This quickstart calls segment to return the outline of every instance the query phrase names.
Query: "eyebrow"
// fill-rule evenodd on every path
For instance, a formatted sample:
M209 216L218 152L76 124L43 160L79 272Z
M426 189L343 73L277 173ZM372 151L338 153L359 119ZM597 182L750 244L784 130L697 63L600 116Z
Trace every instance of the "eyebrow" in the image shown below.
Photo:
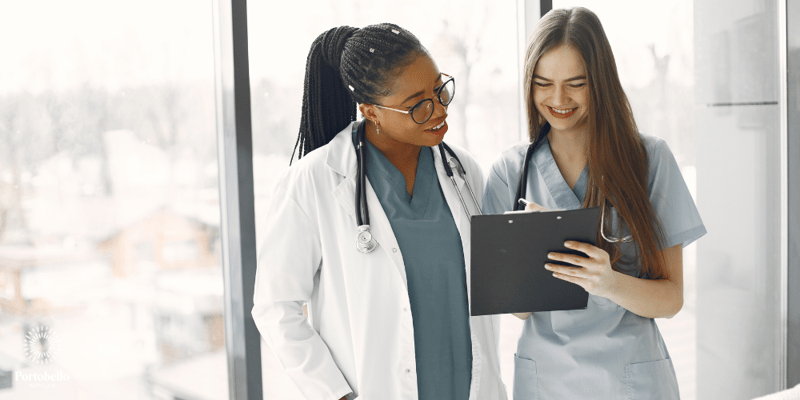
M400 104L404 104L408 101L416 97L423 95L425 92L425 90L421 90L411 95L401 102ZM442 73L439 73L436 80L435 79L434 84L439 81L440 81L442 77Z
M588 79L583 75L579 75L581 76L577 76L569 78L564 80L566 82L578 80L583 80ZM552 80L538 75L534 75L534 79L538 79L550 82L552 82Z

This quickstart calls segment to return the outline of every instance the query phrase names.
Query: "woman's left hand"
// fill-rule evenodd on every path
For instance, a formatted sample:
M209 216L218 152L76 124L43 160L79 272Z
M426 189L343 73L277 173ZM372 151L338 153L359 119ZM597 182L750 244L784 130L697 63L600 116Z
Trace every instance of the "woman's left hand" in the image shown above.
M570 254L552 252L548 254L548 259L564 262L578 267L565 266L551 263L545 264L545 268L553 272L554 277L579 285L591 294L605 297L609 297L615 290L617 286L618 273L611 268L609 254L604 250L590 244L573 241L565 241L565 247L584 253L586 257Z

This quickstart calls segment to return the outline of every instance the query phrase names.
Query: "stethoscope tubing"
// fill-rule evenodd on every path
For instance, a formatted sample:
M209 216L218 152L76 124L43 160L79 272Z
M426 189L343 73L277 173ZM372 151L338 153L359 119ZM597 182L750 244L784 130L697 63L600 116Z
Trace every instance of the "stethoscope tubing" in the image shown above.
M516 199L522 199L526 198L528 171L531 157L538 145L548 133L550 129L550 124L546 123L541 129L535 141L528 145L525 156L523 160L523 165L514 202L514 211L522 210L526 207ZM604 232L604 220L606 205L603 203L601 210L600 233L602 238L609 243L629 243L634 240L631 235L621 237L607 236Z
M365 185L365 177L364 154L363 156L364 148L363 137L358 137L357 151L358 155L357 154L356 197L356 202L362 206L358 208L356 215L358 226L369 226L369 220L368 205L366 201L366 195L364 187Z
M464 209L470 221L472 216L461 192L459 189L454 177L453 169L455 168L464 181L467 187L474 204L475 204L478 215L483 215L476 197L466 177L466 172L463 168L463 165L453 150L445 143L441 142L437 147L438 147L444 168L446 173L450 179L456 191ZM447 162L446 152L452 156L451 160Z
M359 231L357 235L356 248L361 252L366 254L372 251L377 245L370 231L368 204L366 200L366 167L364 157L364 133L363 122L355 121L352 127L356 137L357 168L355 197L356 207L356 219ZM483 215L475 194L466 178L466 173L460 160L452 149L442 141L438 146L444 168L454 187L461 203L470 221L472 215L454 177L453 169L456 169L464 181L474 203L477 214ZM446 153L451 154L451 160L447 161Z

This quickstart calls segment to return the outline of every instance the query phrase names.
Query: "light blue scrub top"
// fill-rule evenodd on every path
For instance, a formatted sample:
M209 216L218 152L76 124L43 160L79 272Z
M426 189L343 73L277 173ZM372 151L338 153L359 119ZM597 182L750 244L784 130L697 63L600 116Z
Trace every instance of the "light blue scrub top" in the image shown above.
M401 251L406 270L409 298L413 320L419 400L467 400L469 396L472 366L472 348L468 312L464 255L460 236L450 210L439 185L431 148L423 147L420 152L412 197L407 191L405 177L376 147L367 141L367 176L389 220Z
M679 399L679 394L673 365L654 319L638 316L603 297L590 295L587 310L537 312L525 321L515 357L514 400L557 399ZM705 234L706 230L672 153L663 139L641 134L648 157L648 192L652 206L665 230L665 249L681 243L685 247ZM526 198L549 209L575 209L581 207L588 185L587 168L583 171L573 190L569 188L555 162L548 141L545 137L531 156ZM483 212L494 214L512 210L528 143L520 143L503 152L495 162L489 175L483 202ZM635 264L635 242L621 245L622 258L617 265L627 274L637 277L639 268ZM618 237L630 234L623 223L622 231L606 232ZM616 211L610 215L619 221Z

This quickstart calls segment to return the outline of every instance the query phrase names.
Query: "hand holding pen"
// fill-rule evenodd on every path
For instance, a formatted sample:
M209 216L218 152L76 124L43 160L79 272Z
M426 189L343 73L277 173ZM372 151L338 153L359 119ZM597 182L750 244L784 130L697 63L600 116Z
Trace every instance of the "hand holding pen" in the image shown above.
M523 198L519 198L521 199L518 199L519 204L525 206L524 212L525 211L534 212L543 211L547 211L547 209L537 204L538 203L531 202Z

